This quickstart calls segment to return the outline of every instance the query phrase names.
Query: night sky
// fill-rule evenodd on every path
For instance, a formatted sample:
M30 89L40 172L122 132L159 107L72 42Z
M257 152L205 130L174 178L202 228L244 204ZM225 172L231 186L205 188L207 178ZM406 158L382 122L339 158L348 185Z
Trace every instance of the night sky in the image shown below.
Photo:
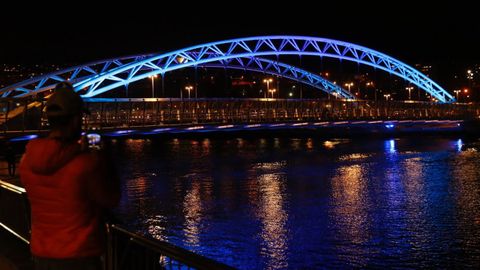
M23 14L7 11L1 18L2 26L0 48L0 63L52 63L65 65L127 55L167 51L200 43L230 38L258 35L279 34L291 34L324 37L347 41L375 49L411 64L420 62L443 64L441 65L480 63L480 24L472 4L455 1L455 6L437 3L434 9L418 7L418 2L387 3L382 5L352 5L345 3L325 6L322 0L318 3L295 1L296 6L278 5L267 8L266 3L256 7L252 2L226 1L223 8L215 8L218 4L204 2L193 5L190 1L176 7L170 5L155 7L151 4L138 7L127 6L112 8L90 8L88 3L79 3L66 12L49 11ZM23 24L19 23L21 16L28 18L28 22Z

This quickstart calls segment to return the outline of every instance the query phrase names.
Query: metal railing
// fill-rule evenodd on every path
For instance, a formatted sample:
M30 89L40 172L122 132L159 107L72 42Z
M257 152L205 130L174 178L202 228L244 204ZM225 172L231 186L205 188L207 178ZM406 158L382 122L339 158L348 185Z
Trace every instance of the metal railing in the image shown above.
M11 233L29 245L30 233L30 209L25 189L7 182L0 180L0 229L4 229Z
M456 120L474 118L480 116L480 104L453 103L447 104L413 101L380 101L356 100L298 99L258 99L246 98L242 99L214 98L209 99L149 98L116 99L94 98L85 100L91 114L85 120L86 124L96 129L117 129L134 127L194 124L237 123L253 123L320 120L326 121L363 120L399 120L452 119ZM47 120L43 112L46 100L38 99L0 99L0 132L37 132L48 130Z
M234 269L234 268L207 258L166 242L146 238L137 234L131 232L114 224L108 225L108 239L107 258L106 262L108 270L129 270L144 269L148 270L163 269Z
M105 258L105 269L110 270L134 270L141 269L145 270L168 269L234 269L234 268L194 253L166 242L147 238L138 234L129 231L115 224L107 224L107 250ZM29 245L30 236L30 208L25 189L8 182L0 180L0 229L4 229Z

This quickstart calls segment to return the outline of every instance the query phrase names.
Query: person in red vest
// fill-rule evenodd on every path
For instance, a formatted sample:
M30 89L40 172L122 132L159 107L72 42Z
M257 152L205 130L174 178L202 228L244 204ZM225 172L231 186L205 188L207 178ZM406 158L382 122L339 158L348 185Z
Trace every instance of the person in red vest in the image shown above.
M85 111L83 100L68 81L57 84L51 97L47 100L45 109L51 131L48 137L33 140L28 143L19 167L20 179L27 192L27 196L31 205L31 249L36 269L66 269L70 270L81 269L102 269L102 257L105 252L106 245L104 215L106 209L115 207L120 199L120 191L119 180L113 168L113 164L105 148L99 151L89 149L88 144L81 134L82 118Z

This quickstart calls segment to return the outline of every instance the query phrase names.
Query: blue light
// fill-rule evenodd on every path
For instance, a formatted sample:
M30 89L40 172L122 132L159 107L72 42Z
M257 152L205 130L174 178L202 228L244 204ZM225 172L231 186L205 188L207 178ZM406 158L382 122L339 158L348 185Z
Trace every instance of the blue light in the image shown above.
M249 61L240 60L238 64L246 69L259 69L266 73L274 72L282 77L291 76L298 80L331 93L341 93L345 98L355 99L352 94L338 86L333 86L326 80L291 66L276 63L265 65L269 60L258 58L263 56L296 55L304 55L335 58L373 67L388 72L409 82L430 94L440 102L454 102L455 98L427 76L408 65L383 53L355 44L324 38L300 36L257 36L206 43L161 54L154 54L121 58L125 63L121 65L111 65L112 59L105 61L99 61L86 66L71 67L66 69L31 79L0 89L0 95L18 97L35 93L47 89L57 82L58 78L75 80L74 89L90 89L82 96L92 97L111 90L154 75L194 66L205 66L219 62L228 69L230 64L224 65L223 64L237 61L237 59L249 59ZM94 76L79 77L83 70L94 71ZM138 70L148 70L152 71L139 74ZM96 71L96 67L100 67L101 73ZM299 50L283 44L290 44ZM235 50L223 49L224 48L235 48ZM257 60L259 64L251 65ZM108 80L115 77L117 80ZM165 64L157 66L160 62ZM40 88L35 86L42 84ZM184 60L178 61L179 57ZM45 83L51 81L51 84Z
M462 146L464 145L462 139L458 139L456 142L457 151L460 152L462 151Z
M153 132L163 132L172 130L172 128L158 128L160 129L155 129L151 131Z
M114 132L116 134L122 135L123 134L127 134L133 132L133 130L122 130Z
M91 133L86 135L89 143L91 145L95 145L99 144L101 140L101 136L99 134L93 133Z
M395 127L394 124L387 124L384 126L388 129L391 129Z
M393 139L385 141L385 148L386 152L392 154L396 153L395 142L395 141L396 140Z
M31 135L27 135L19 137L13 138L8 141L10 141L14 142L15 141L22 141L31 140L39 137L37 136L39 135L33 134Z

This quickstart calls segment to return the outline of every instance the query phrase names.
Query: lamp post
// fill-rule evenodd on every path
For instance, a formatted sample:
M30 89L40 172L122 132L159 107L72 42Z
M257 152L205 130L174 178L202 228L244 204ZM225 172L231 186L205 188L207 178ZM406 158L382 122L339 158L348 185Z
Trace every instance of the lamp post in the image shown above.
M464 102L467 102L467 100L469 97L468 92L469 94L469 91L466 87L463 92L464 92L465 96L464 98Z
M267 92L269 92L269 83L273 82L273 79L271 78L267 78L269 79L264 79L263 82L266 83L267 87L265 92L264 97L267 98Z
M457 102L459 101L458 97L459 98L458 94L462 91L460 90L454 90L456 97Z
M350 92L352 86L354 85L353 82L349 82L351 83L346 83L345 86L348 87L348 91Z
M406 90L408 90L409 94L409 100L411 100L411 90L414 88L411 86L407 87L406 86Z
M386 99L386 101L388 101L391 95L389 94L384 94L384 96Z
M191 85L187 86L186 85L185 90L189 91L188 92L188 99L190 99L190 93L193 88L193 86L189 86Z
M276 89L274 88L272 89L269 90L269 91L271 94L272 100L274 98L274 94L276 91Z
M377 89L376 89L373 81L369 82L367 82L366 85L367 87L371 86L373 88L374 92L374 100L377 101Z
M152 75L154 76L149 76L150 80L151 78L151 83L152 87L151 88L152 94L152 98L154 98L154 81L156 77L157 79L157 75Z

